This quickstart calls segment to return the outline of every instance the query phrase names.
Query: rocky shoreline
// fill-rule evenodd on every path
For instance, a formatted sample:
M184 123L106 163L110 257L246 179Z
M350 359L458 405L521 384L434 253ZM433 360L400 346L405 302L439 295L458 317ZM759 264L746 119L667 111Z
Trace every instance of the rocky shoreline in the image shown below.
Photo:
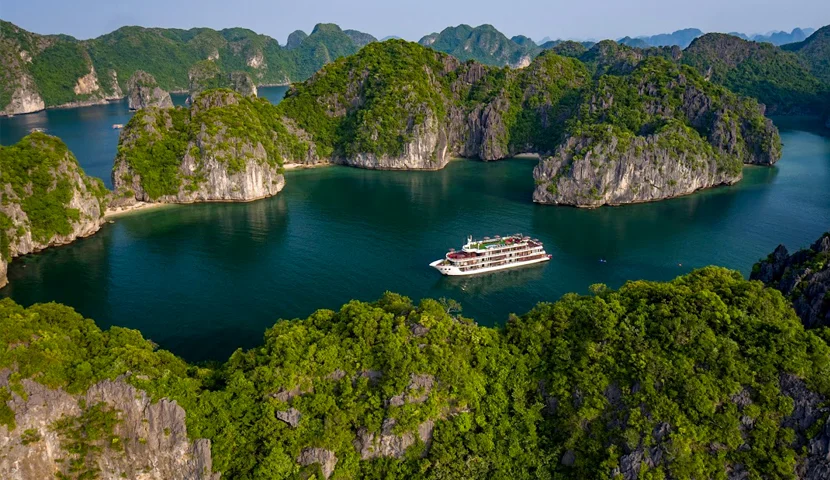
M770 287L778 289L791 301L805 328L830 327L830 232L823 235L809 247L790 254L784 245L780 245L765 259L755 265L750 276L751 280L758 280Z
M100 180L86 176L73 155L59 139L37 132L29 135L12 147L3 147L2 168L8 171L10 181L0 185L0 239L5 251L0 252L0 285L6 285L6 264L16 257L40 251L49 247L68 244L79 238L94 234L104 224L104 214L109 198L109 193ZM28 200L36 196L42 200L33 205Z

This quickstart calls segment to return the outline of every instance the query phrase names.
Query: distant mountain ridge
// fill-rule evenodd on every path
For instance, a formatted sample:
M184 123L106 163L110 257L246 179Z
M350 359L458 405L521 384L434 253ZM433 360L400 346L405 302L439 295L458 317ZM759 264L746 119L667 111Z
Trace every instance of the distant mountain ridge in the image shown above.
M41 35L24 30L11 23L0 20L0 114L27 113L49 107L93 104L123 97L127 80L138 70L146 71L156 79L160 87L168 91L189 90L189 69L196 63L207 60L214 62L222 73L240 71L250 75L256 85L286 84L306 79L327 63L337 58L355 53L363 46L376 40L374 36L353 30L343 30L335 24L318 24L309 36L299 30L289 35L286 45L282 46L273 38L242 28L231 28L218 31L207 28L194 28L188 30L127 26L91 40L79 40L66 35Z
M650 47L669 46L675 45L685 49L696 38L704 34L702 31L696 28L687 28L670 33L647 36L642 36L634 38L627 36L617 41L620 43L635 47L644 48Z
M250 77L254 85L288 84L308 78L330 61L356 53L361 47L378 40L373 35L353 30L343 30L335 24L317 24L310 35L299 29L289 35L284 46L274 39L243 28L232 28L219 31L206 28L176 29L125 27L94 39L81 40L65 35L40 35L23 30L10 23L0 21L0 115L30 112L50 107L94 104L124 97L127 80L138 70L146 71L156 79L160 88L169 91L186 91L190 89L190 70L197 63L210 61L221 74L240 72ZM474 60L489 66L523 68L544 51L551 50L560 55L580 59L598 72L629 70L644 58L658 56L693 66L713 81L763 102L774 113L813 113L826 110L830 100L830 35L826 26L800 41L779 48L769 43L804 37L812 30L797 28L785 36L782 32L752 37L764 42L746 40L747 35L703 34L700 29L689 28L652 36L595 42L588 41L550 40L538 43L523 34L509 38L491 25L470 26L463 24L421 37L419 44L451 55L463 61ZM614 49L609 43L624 45L627 49Z
M819 114L827 101L827 94L830 89L830 77L821 78L813 73L821 68L822 61L826 66L827 60L820 58L821 52L830 52L830 36L815 39L811 49L803 45L801 54L784 50L771 44L745 40L731 35L710 33L696 39L683 53L682 62L695 68L713 82L723 85L737 93L755 98L766 105L769 114ZM821 35L817 31L811 38ZM812 72L809 64L815 65ZM822 33L828 30L825 26Z
M781 31L777 31L764 34L757 34L750 36L737 32L730 32L730 35L736 36L743 39L752 41L770 43L777 46L803 41L815 32L817 29L809 28L794 28L791 32Z
M531 60L542 51L530 38L523 36L517 36L512 39L508 38L494 27L487 24L474 27L463 24L453 27L448 27L439 33L432 33L421 38L418 43L438 51L450 54L463 61L475 60L486 65L520 67L529 65Z
M682 48L688 47L694 39L707 33L697 28L686 28L669 33L665 33L653 35L627 36L617 39L618 43L639 48L666 46L678 46ZM757 34L749 35L738 32L730 32L727 34L747 40L769 43L778 46L803 41L817 30L812 28L794 28L791 32L781 31L776 31L765 34ZM560 42L564 40L552 40L548 35L538 42L539 46L550 42Z

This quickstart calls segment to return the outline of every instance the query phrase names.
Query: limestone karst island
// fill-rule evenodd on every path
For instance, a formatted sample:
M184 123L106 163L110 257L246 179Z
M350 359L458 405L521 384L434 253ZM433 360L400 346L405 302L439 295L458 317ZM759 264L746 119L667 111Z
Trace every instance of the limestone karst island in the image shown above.
M398 2L213 2L190 0L126 8L118 2L4 2L0 22L0 480L518 479L830 480L830 5L806 0L760 6L748 0L712 2L610 2L501 4L485 0Z

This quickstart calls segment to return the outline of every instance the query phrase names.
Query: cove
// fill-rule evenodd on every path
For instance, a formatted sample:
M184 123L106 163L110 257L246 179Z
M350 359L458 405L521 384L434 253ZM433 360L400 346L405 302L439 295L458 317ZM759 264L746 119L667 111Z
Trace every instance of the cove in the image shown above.
M287 172L287 188L276 197L247 204L206 204L166 207L120 218L94 236L71 245L16 259L9 267L10 285L0 292L23 304L54 301L72 306L104 328L115 325L138 329L149 339L189 360L225 359L234 349L259 344L264 330L278 319L302 318L319 308L337 308L351 299L374 300L388 289L415 298L451 296L463 305L463 314L485 325L503 324L511 313L523 313L540 301L554 301L567 292L586 293L593 282L618 287L629 279L667 280L710 263L736 269L747 275L753 263L783 242L792 250L806 245L829 228L830 210L830 140L795 120L777 120L785 146L783 158L774 168L746 167L742 183L661 202L590 210L535 205L531 201L533 159L517 159L488 163L459 159L437 172L392 172L333 167ZM474 277L445 278L426 265L452 247L459 247L468 233L479 236L520 232L542 239L553 260L544 265ZM85 169L90 160L75 151Z

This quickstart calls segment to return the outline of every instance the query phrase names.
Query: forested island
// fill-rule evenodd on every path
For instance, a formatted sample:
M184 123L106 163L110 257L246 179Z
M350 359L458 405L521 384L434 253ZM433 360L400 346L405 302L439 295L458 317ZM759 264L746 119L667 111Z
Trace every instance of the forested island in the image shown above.
M24 215L5 213L3 267L13 257L94 233L108 207L123 208L144 203L187 203L207 201L249 201L277 194L285 185L284 166L335 163L370 169L441 169L453 156L495 161L528 152L542 156L534 175L534 202L589 207L659 200L741 180L743 164L773 165L781 156L780 137L765 112L826 114L829 80L825 56L830 36L826 26L802 42L782 48L716 33L697 37L685 51L675 47L638 48L605 40L589 47L568 41L537 51L524 68L489 66L436 51L445 42L437 37L430 47L400 40L374 41L369 37L323 25L309 35L295 33L283 50L298 56L308 42L347 37L357 53L343 50L319 63L320 71L304 82L294 83L278 106L256 98L256 84L268 79L254 49L248 67L227 61L252 44L250 36L226 53L232 31L223 31L216 52L186 68L190 108L172 106L166 89L185 87L153 62L148 64L157 74L135 69L126 84L130 107L138 110L122 132L113 170L113 194L82 174L70 152L66 152L78 175L72 183L96 194L99 215L77 214L79 199L50 191L60 224L35 242L19 242L36 223ZM39 176L37 163L10 160L25 150L32 158L53 156L43 145L65 150L61 140L40 136L3 149L3 156L21 172L14 178L4 171L4 201L27 206L35 201L24 199L39 180L26 187L26 176ZM94 52L98 41L79 42L61 37L38 37L3 22L5 52L15 48L53 48L69 44ZM177 33L189 48L219 33L200 29ZM166 31L150 29L126 30L149 42ZM532 48L529 38L510 40Z
M792 254L782 245L753 268L750 281L734 271L709 266L667 282L630 281L616 291L597 283L588 295L571 294L511 317L499 328L480 327L449 299L413 300L391 292L372 302L351 301L337 311L319 310L305 319L278 320L256 348L237 350L227 361L191 365L132 330L116 327L103 331L70 308L56 304L24 306L0 299L0 478L153 478L174 479L263 478L758 478L825 479L830 470L830 233L807 248ZM541 156L526 192L537 203L593 207L659 200L740 181L745 164L771 166L781 157L781 139L766 113L828 116L830 26L782 48L729 35L676 32L686 46L650 46L663 40L535 43L525 36L507 38L492 27L452 27L414 43L395 39L379 42L370 35L322 23L309 35L294 31L285 46L248 30L123 28L93 40L37 35L2 21L0 33L0 108L6 115L126 97L135 114L122 131L112 173L113 191L84 173L61 139L36 132L0 150L0 287L11 259L96 233L110 210L149 204L258 200L283 190L286 167L337 164L380 170L438 170L456 156L490 162L528 153ZM256 96L256 85L293 83L278 106ZM169 91L187 91L188 107L173 107Z
M50 246L62 245L96 232L103 223L105 211L110 201L110 194L100 179L86 176L75 158L62 141L55 137L36 132L26 137L14 146L0 146L0 287L7 283L6 273L7 264L13 257L39 251Z
M378 40L371 35L354 30L343 30L335 24L317 24L310 35L300 30L292 32L284 46L273 38L242 28L231 28L218 31L207 28L177 29L125 27L93 39L79 40L67 35L41 35L27 31L0 19L0 63L4 68L0 76L0 115L31 112L51 107L89 105L127 97L128 80L139 70L152 75L162 90L193 92L192 83L194 69L203 71L206 64L218 74L227 75L234 73L247 75L254 86L288 84L308 79L324 65L342 57L354 54L363 47ZM474 27L462 24L422 37L420 44L454 56L462 61L473 60L489 66L521 68L528 66L541 53L551 50L561 55L578 57L585 63L591 64L598 45L611 43L625 47L626 57L662 55L696 67L708 78L738 93L754 97L766 105L771 113L813 113L826 103L827 84L830 80L827 62L828 29L795 29L790 33L780 32L769 37L756 35L704 33L697 29L687 29L651 37L625 38L597 43L554 40L534 41L522 35L509 38L490 25Z
M304 319L281 320L266 332L262 346L236 352L222 364L190 365L131 330L115 327L105 332L67 307L49 304L24 308L7 299L0 301L0 469L3 478L48 478L56 474L76 478L134 478L138 473L168 479L265 478L559 478L791 478L818 480L829 475L830 330L827 323L804 326L783 293L731 271L710 266L667 282L631 281L616 291L594 284L591 295L568 294L555 303L542 303L525 314L510 317L503 328L485 328L462 316L455 301L426 299L417 304L391 292L372 303L352 301L337 311L321 310ZM827 276L828 236L822 237L811 257L811 271Z
M242 28L232 28L219 31L207 28L177 29L126 27L90 40L78 40L67 35L41 35L27 31L0 19L0 114L16 114L36 111L51 107L89 105L122 98L126 95L128 80L139 70L153 75L160 88L167 91L190 91L190 70L200 62L211 62L220 73L242 72L250 76L257 85L284 85L308 78L325 64L339 57L357 52L364 44L376 40L370 35L330 24L317 24L310 35L298 30L290 35L287 45L282 46L273 38Z

